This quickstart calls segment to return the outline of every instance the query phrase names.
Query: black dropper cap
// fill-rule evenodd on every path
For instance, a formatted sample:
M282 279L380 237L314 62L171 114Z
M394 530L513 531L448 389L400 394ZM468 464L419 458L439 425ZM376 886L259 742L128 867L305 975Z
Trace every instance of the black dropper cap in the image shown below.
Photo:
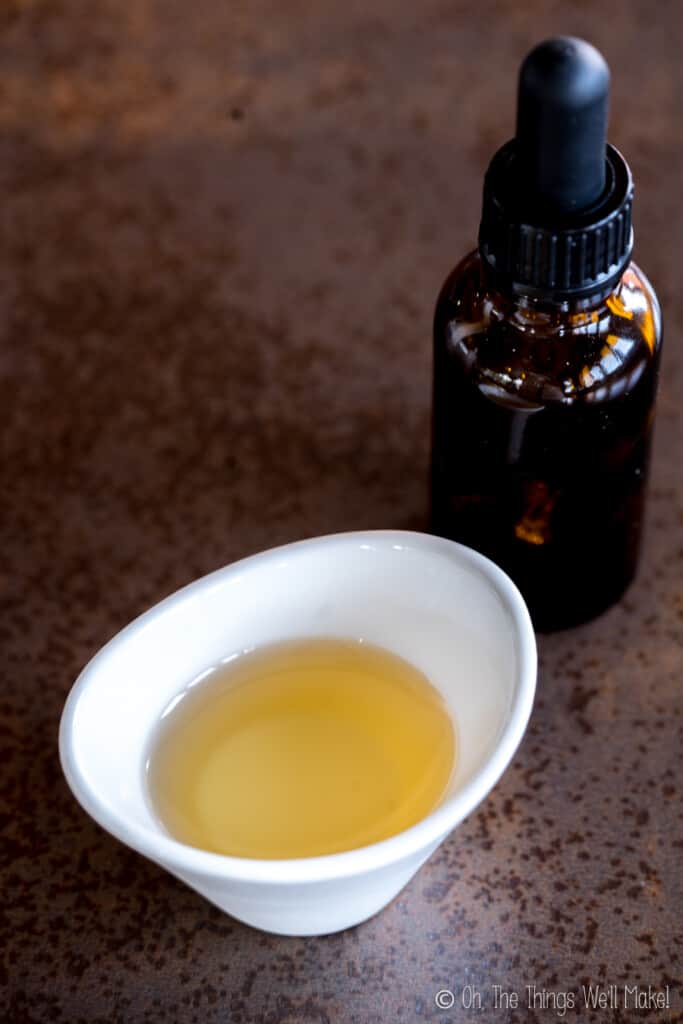
M497 151L486 174L479 245L482 256L501 287L555 299L578 297L605 290L621 276L630 258L632 247L631 211L633 187L629 168L620 153L606 142L609 87L609 70L601 54L587 42L569 36L541 42L525 59L519 75L517 137Z

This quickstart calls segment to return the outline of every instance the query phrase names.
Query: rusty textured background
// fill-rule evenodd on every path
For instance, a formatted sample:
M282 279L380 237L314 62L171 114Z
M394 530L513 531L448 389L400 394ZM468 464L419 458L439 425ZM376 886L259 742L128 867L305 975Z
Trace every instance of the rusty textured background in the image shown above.
M624 2L309 0L230 2L162 0L5 0L0 8L0 285L1 535L1 751L3 1000L7 1021L180 1021L281 1024L556 1020L552 1011L474 1014L459 1006L462 986L573 989L583 982L670 984L672 1009L651 1019L683 1020L681 730L683 520L681 378L683 6L675 0ZM187 889L104 834L77 808L60 776L55 741L62 702L78 670L103 642L141 610L194 577L259 548L317 533L363 527L421 527L426 507L432 308L441 280L476 235L482 173L494 149L512 133L517 63L535 41L558 30L585 35L603 49L614 70L611 139L628 154L637 180L637 257L659 289L667 332L645 555L639 580L619 606L586 628L542 639L539 698L527 738L499 787L383 914L349 933L311 941L271 938L229 920ZM438 1011L433 995L444 986L457 992L453 1011ZM628 1021L634 1015L568 1013L566 1019ZM591 573L601 571L598 538Z

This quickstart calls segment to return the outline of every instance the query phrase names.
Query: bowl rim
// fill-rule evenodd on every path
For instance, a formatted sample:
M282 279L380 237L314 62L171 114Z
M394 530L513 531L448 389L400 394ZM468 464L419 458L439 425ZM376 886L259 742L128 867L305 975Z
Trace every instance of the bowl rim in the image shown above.
M82 669L67 697L59 725L59 753L62 769L72 793L85 811L102 827L120 841L180 876L185 872L206 877L257 883L302 883L340 878L381 869L436 845L486 797L507 768L524 735L533 706L537 672L536 640L529 612L518 588L502 569L485 556L458 542L417 531L376 529L332 533L279 545L235 561L183 586L131 621L99 650ZM494 748L472 778L427 816L400 833L370 845L336 853L304 858L280 859L254 859L229 856L192 847L164 833L136 823L103 802L81 772L74 753L75 713L85 690L96 684L99 664L112 650L191 593L207 588L229 576L279 558L298 549L342 543L372 543L380 540L425 551L454 556L457 562L477 571L496 591L510 614L518 653L517 673L507 718Z

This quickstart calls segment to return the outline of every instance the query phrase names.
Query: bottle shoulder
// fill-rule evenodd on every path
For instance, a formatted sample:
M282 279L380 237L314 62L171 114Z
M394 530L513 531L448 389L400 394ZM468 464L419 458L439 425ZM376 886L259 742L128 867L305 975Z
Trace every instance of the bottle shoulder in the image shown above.
M656 294L645 274L634 262L629 265L612 294L595 307L581 309L541 308L515 298L501 296L490 289L477 251L468 254L447 278L438 299L435 315L435 349L437 357L444 355L460 364L470 377L530 401L571 401L573 397L601 399L615 396L631 387L645 371L655 372L662 338L661 312Z

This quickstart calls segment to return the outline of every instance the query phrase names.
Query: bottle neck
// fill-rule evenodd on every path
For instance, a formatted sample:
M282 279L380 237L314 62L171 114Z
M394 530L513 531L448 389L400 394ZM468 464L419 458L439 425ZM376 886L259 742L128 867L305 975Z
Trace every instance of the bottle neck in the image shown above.
M516 289L508 291L502 290L488 270L486 263L482 259L481 266L483 289L490 303L492 313L498 312L508 320L513 320L521 327L542 329L563 326L579 327L583 324L595 323L603 314L607 314L614 303L619 301L619 296L623 286L623 276L597 292L579 297L563 298L544 296Z

